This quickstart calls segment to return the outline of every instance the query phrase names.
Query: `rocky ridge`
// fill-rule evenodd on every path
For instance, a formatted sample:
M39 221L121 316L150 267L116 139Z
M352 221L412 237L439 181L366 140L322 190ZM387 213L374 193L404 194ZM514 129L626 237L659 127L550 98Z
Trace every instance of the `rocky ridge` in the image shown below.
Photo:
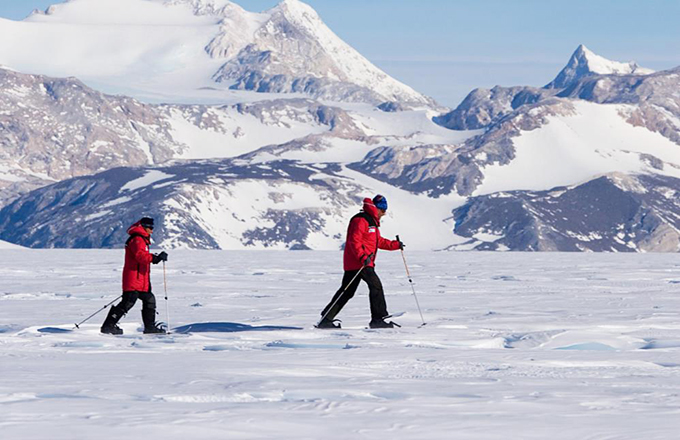
M94 175L68 180L33 191L5 207L0 215L0 234L5 240L30 247L51 248L119 248L126 229L144 212L152 213L161 226L153 238L159 246L201 249L265 248L278 249L309 249L321 246L332 247L341 240L345 225L344 219L357 209L363 188L345 177L338 175L340 167L280 161L259 164L237 159L206 161L150 168L118 168Z
M642 175L630 176L617 173L596 178L581 185L538 192L521 191L503 192L472 198L464 205L453 211L456 234L468 238L467 242L453 247L459 249L532 251L591 252L680 252L680 179L671 177L655 175Z

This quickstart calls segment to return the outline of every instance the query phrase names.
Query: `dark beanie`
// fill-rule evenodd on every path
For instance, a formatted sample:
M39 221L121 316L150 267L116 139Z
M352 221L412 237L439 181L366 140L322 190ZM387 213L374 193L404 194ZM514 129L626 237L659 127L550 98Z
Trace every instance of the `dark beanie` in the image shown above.
M154 222L153 218L145 217L139 221L140 225L147 228L152 229L154 228Z
M381 195L376 195L373 199L373 203L376 207L377 208L384 211L387 211L388 207L387 201L385 197Z

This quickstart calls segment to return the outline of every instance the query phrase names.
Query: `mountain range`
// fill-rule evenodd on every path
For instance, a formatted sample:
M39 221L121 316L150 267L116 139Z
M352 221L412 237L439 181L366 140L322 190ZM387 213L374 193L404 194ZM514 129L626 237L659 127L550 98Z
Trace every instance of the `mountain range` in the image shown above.
M286 0L267 12L252 13L227 0L71 0L18 22L0 20L0 34L24 37L30 42L21 52L5 39L0 40L0 108L0 240L32 247L121 247L127 226L143 214L154 215L162 226L154 237L159 246L220 249L264 248L285 249L338 249L343 243L347 219L360 208L361 198L378 192L387 195L391 205L382 231L399 235L415 249L644 252L680 249L680 208L674 201L680 186L680 68L655 72L632 63L611 62L580 45L553 81L543 87L520 86L473 90L455 110L446 109L381 71L331 32L312 8L297 0ZM81 61L91 53L92 64Z

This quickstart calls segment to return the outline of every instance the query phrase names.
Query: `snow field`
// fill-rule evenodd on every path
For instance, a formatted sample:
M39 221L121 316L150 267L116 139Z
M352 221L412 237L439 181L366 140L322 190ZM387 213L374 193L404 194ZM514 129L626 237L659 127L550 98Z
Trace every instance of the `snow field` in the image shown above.
M87 83L107 84L107 92L115 93L118 89L115 84L153 91L171 89L174 81L175 87L193 88L210 85L209 77L220 65L218 60L212 60L202 49L217 32L216 22L187 13L185 21L162 23L132 23L124 26L125 32L121 32L121 24L109 23L95 25L75 22L60 22L53 16L33 16L30 21L18 22L0 19L0 35L7 41L21 41L22 50L17 50L15 45L0 45L0 56L5 64L13 66L19 71L60 77L75 76ZM88 15L100 10L100 5L114 2L89 1L96 6L76 12ZM132 17L131 11L121 8L118 10ZM151 2L133 2L145 5ZM160 6L161 10L174 10ZM75 6L84 2L73 2Z
M119 438L142 435L167 439L350 439L373 438L416 439L675 439L680 405L680 325L678 321L680 261L674 254L520 254L405 252L428 325L422 328L399 252L381 252L377 269L385 287L390 312L407 311L398 320L403 329L379 331L363 330L369 319L366 289L363 285L340 315L345 329L327 332L310 328L341 280L341 252L172 251L167 267L171 326L194 329L161 337L142 335L139 303L122 321L125 336L115 337L98 334L105 311L75 332L49 333L44 328L68 329L119 295L123 251L2 250L0 256L0 410L0 429L6 438L36 439ZM155 265L152 279L159 305L160 319L165 320L162 271Z
M310 134L320 134L327 131L328 127L316 123L295 121L282 117L277 121L263 122L249 114L241 115L234 108L228 109L215 109L214 111L226 132L222 132L200 128L186 119L176 110L171 111L169 121L172 126L172 135L175 140L188 146L187 150L180 154L178 158L187 159L218 158L234 157L251 152L271 143L285 143Z
M660 134L629 124L622 115L631 111L631 106L595 104L583 101L574 101L576 115L569 116L549 117L549 123L539 129L523 132L521 136L514 139L516 158L508 165L493 164L483 168L484 180L474 193L475 197L501 191L524 190L544 190L583 183L603 174L615 172L661 174L676 177L680 175L672 166L680 166L680 151L674 143ZM652 169L640 156L645 154L653 156L671 165L661 170Z
M24 249L23 247L18 245L14 244L4 241L0 240L0 250L15 249Z

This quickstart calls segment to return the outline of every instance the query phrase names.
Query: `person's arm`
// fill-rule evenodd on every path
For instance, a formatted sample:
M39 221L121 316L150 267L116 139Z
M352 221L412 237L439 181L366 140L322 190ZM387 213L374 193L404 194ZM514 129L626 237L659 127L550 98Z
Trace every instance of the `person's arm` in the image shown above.
M153 255L148 251L146 247L146 243L142 237L135 237L129 244L131 252L135 260L140 264L150 264L153 259Z
M396 240L389 240L382 237L381 236L378 245L379 249L393 251L401 249L402 245L400 241Z

